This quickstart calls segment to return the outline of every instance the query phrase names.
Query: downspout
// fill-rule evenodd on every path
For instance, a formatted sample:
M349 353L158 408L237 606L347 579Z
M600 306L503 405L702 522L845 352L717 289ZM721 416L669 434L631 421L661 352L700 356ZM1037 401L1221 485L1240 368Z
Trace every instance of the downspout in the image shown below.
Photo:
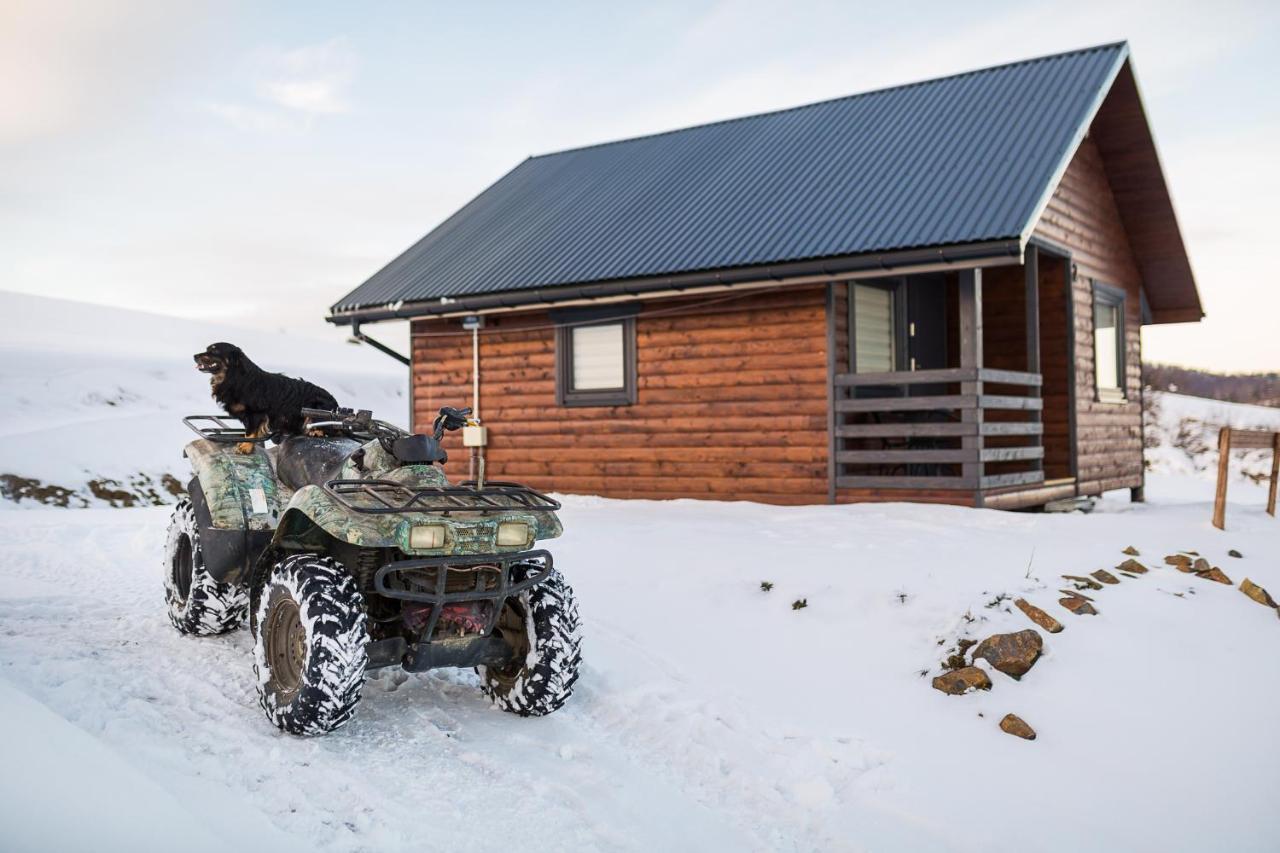
M358 341L365 343L393 358L406 366L411 366L411 359L397 352L386 345L376 340L371 338L360 331L360 322L353 319L351 336Z
M367 344L410 368L408 401L409 400L408 424L410 429L413 430L414 418L414 405L413 380L411 359L397 352L379 341L373 339L361 332L359 321L353 319L351 337L355 340Z

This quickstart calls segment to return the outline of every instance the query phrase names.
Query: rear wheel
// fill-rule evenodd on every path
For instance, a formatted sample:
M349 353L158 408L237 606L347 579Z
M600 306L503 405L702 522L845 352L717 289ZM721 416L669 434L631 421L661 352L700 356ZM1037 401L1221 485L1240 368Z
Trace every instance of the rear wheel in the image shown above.
M542 584L508 601L500 615L497 629L517 653L514 662L505 667L479 667L484 691L499 708L522 716L541 716L559 709L569 698L579 673L581 636L577 605L573 590L554 568ZM513 581L522 580L533 567L518 566L513 571Z
M256 613L255 663L260 704L269 719L281 729L297 736L328 733L350 720L361 697L367 660L367 633L364 600L351 576L339 562L312 554L290 555L276 564L258 598Z
M183 500L176 507L171 517L166 544L164 586L167 611L172 623L181 634L215 635L235 629L242 623L247 611L247 597L243 589L233 584L220 583L207 574L195 511L189 500Z

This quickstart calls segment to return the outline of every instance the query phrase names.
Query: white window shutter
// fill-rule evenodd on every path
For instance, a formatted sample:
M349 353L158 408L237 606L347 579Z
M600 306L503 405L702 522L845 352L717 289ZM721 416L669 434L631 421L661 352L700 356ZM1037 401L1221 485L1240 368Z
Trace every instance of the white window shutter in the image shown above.
M892 372L895 368L895 342L894 293L886 288L868 285L854 284L855 339L856 351L855 365L858 373Z
M571 386L574 391L618 389L625 387L625 365L623 323L604 325L575 327L571 329L572 341L572 357Z

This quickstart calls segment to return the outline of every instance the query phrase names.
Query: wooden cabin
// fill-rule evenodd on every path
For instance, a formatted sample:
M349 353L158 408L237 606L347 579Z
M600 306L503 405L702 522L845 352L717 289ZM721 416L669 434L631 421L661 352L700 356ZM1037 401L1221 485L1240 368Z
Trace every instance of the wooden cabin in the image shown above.
M487 474L558 492L641 498L696 498L798 504L865 501L923 501L1014 509L1126 487L1140 501L1143 483L1140 326L1200 320L1201 304L1124 42L1056 55L775 112L527 159L334 306L329 320L361 328L383 320L411 318L414 426L426 429L440 405L472 404L488 427ZM452 444L451 477L467 475L467 451Z

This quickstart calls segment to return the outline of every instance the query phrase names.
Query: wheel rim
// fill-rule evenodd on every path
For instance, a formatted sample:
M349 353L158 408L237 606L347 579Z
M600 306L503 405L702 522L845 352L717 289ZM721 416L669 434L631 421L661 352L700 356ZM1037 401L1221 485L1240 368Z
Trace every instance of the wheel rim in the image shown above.
M496 627L513 651L513 662L503 667L490 667L487 671L503 688L509 689L526 669L526 661L531 648L527 623L527 608L522 601L508 600L502 610Z
M271 676L270 680L285 702L291 701L301 688L306 661L306 633L297 603L291 598L284 596L272 604L263 631L267 661Z
M172 561L171 570L171 577L180 602L185 603L189 596L192 583L193 569L193 554L190 536L182 534L179 539Z

